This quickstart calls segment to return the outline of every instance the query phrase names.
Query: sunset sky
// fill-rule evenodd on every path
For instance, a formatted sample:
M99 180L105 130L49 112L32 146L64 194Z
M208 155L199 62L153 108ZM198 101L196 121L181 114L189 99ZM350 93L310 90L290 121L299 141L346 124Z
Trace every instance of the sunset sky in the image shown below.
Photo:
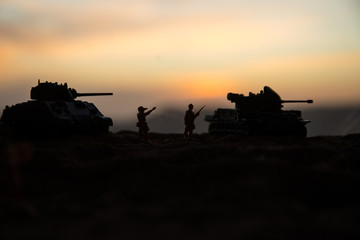
M66 83L80 92L114 92L114 97L85 98L96 104L108 114L131 114L138 105L154 106L212 101L222 106L228 104L225 95L229 92L247 93L258 92L266 85L270 86L285 99L314 99L317 106L336 105L355 105L360 103L360 3L356 0L158 0L106 0L102 1L88 0L1 0L0 8L0 107L28 100L30 87L37 85L37 80Z

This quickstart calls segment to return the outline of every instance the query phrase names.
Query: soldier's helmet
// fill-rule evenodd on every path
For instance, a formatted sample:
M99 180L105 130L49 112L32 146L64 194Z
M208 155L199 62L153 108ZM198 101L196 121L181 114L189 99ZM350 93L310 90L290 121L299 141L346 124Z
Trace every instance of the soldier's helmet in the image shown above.
M144 108L143 106L139 106L141 107L138 107L138 111L141 112L145 111L147 108Z

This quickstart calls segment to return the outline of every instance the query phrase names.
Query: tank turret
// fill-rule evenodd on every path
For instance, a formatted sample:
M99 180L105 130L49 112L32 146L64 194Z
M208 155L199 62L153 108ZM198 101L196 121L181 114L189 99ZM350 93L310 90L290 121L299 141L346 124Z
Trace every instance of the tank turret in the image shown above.
M283 107L282 103L313 103L313 100L281 100L280 96L273 90L269 87L265 85L264 89L257 94L249 93L249 96L245 96L241 94L228 93L227 98L230 101L235 103L235 107L240 111L245 111L243 112L250 111L248 112L263 111L274 112L281 111L282 107Z
M209 115L205 117L205 120L210 122L209 129L209 133L214 134L222 134L259 135L267 135L278 136L291 135L306 136L307 132L305 125L311 121L307 120L303 120L301 116L301 111L295 110L282 110L284 103L313 103L313 100L282 100L280 96L273 90L270 87L266 86L257 94L249 93L249 96L245 96L241 94L228 93L227 99L235 104L235 109L217 109L213 115Z
M108 131L109 126L113 125L111 118L105 116L96 108L94 104L83 101L75 100L77 97L88 96L113 95L110 93L79 93L74 89L68 87L67 83L63 84L48 82L40 82L39 79L38 85L32 88L30 92L30 97L32 100L11 106L6 106L1 117L1 121L6 124L13 126L18 129L21 129L33 132L40 132L45 130L49 133L54 132L59 132L63 133L70 132L99 132Z
M68 87L67 83L63 84L58 84L57 82L53 83L47 81L42 83L38 79L38 85L32 88L30 92L30 98L34 100L49 101L74 101L77 97L88 96L114 95L111 93L77 93L76 89L68 88Z

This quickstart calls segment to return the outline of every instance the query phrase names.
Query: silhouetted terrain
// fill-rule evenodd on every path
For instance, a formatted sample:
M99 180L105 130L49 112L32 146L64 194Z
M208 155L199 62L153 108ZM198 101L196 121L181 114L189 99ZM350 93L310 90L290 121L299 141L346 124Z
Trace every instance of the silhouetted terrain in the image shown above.
M49 139L34 139L15 136L3 129L0 134L1 172L0 239L244 239L359 239L358 220L360 216L360 134L344 136L303 138L240 137L232 136L217 138L206 135L196 135L192 141L184 141L180 134L150 134L153 144L140 143L135 132L125 131L100 135L82 136L78 135Z

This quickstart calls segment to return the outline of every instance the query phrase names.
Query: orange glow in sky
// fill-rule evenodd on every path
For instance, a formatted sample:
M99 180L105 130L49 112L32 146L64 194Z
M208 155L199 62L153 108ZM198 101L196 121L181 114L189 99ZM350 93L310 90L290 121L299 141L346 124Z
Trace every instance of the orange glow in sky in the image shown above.
M81 91L114 91L114 98L106 100L106 104L124 102L122 108L129 111L139 105L181 100L221 98L226 102L226 95L228 91L241 93L258 92L265 84L280 92L284 98L302 97L313 98L321 105L344 104L358 104L360 100L360 8L356 1L346 0L244 1L217 0L171 1L149 0L118 1L112 0L47 1L37 0L32 1L4 0L0 9L0 107L28 99L29 88L36 84L38 78L49 81L65 82Z

